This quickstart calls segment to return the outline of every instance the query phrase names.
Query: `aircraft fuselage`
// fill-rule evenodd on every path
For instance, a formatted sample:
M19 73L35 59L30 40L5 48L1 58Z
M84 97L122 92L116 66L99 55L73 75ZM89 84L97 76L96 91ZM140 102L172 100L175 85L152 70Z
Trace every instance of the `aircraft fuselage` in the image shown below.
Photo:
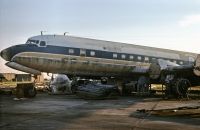
M83 76L110 76L127 77L134 76L138 74L145 74L149 69L150 64L156 59L161 59L169 61L181 65L185 65L193 63L194 59L196 58L196 54L184 52L141 46L121 43L106 41L75 37L70 36L50 35L42 35L29 38L26 44L23 44L10 47L2 51L1 55L4 59L8 61L7 66L26 72L33 73L37 74L41 72L56 73L61 73L70 75Z

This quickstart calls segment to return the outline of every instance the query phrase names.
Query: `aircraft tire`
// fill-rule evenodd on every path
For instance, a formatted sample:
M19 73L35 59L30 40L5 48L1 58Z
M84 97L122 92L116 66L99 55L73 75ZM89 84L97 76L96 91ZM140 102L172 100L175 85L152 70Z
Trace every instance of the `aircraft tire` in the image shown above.
M176 93L178 97L183 97L181 98L186 97L187 97L188 89L191 85L189 80L182 78L180 80L179 78L176 82L176 87L175 85L176 91L175 89L176 92L174 93Z

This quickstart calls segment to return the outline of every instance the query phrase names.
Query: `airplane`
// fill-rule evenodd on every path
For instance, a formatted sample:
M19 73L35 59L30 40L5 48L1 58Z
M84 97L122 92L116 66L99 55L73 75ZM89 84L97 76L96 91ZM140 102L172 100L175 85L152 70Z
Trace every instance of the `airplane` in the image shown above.
M178 77L174 78L175 82L189 82L190 85L200 85L200 68L199 70L200 62L200 56L194 53L171 50L137 45L101 40L65 35L45 35L41 34L41 35L30 37L25 44L15 45L1 51L1 57L7 61L6 65L17 70L37 75L41 74L41 72L66 74L69 77L74 77L78 76L84 78L95 78L106 79L108 82L114 79L117 85L121 86L120 89L123 90L123 84L133 81L137 81L139 88L135 88L139 91L145 84L162 83L166 84L170 74L174 76L178 74ZM173 93L177 93L177 88ZM184 74L182 70L186 70Z

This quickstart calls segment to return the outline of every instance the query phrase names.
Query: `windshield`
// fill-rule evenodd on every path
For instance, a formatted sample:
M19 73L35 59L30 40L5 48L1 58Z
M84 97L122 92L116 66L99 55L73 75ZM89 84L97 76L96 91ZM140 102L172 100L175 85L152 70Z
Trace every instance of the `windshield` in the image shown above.
M31 39L27 40L26 44L39 44L39 40L29 40Z

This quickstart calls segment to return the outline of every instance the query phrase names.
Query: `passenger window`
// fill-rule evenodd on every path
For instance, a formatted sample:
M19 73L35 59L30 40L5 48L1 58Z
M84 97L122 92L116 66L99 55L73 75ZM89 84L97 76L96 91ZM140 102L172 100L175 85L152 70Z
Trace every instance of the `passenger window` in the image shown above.
M178 62L182 65L183 65L183 61Z
M134 59L134 56L130 55L132 56L129 56L129 59L132 60Z
M80 56L86 56L86 50L84 49L80 49Z
M40 46L46 46L46 42L45 41L41 41L40 44Z
M145 59L144 60L148 62L149 61L149 57L145 57Z
M136 57L139 59L137 60L142 60L142 57L140 56Z
M36 40L36 44L39 44L39 40Z
M73 54L74 53L74 49L69 49L68 53L69 51L69 54Z
M93 51L91 51L90 54L91 56L95 56L95 52Z
M113 58L117 58L117 54L113 54Z
M123 59L127 58L126 57L126 55L122 54L121 57Z

